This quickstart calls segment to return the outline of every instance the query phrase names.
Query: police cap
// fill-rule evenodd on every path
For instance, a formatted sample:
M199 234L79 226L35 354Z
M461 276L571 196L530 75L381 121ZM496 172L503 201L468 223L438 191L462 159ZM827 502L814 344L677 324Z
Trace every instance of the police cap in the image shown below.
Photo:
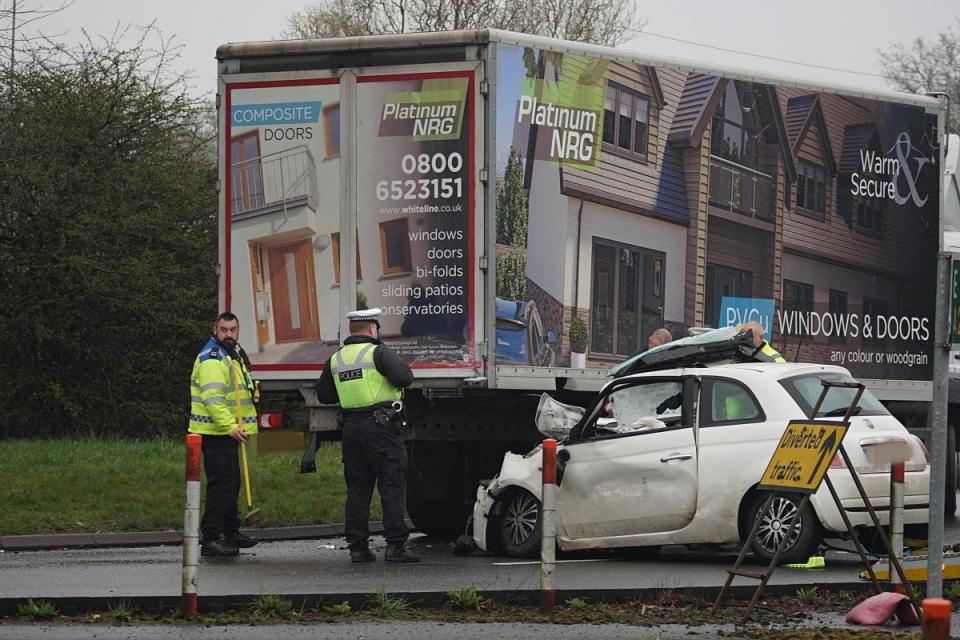
M379 328L379 317L382 312L380 308L373 308L371 309L356 310L347 313L346 316L350 323L359 322L375 322Z

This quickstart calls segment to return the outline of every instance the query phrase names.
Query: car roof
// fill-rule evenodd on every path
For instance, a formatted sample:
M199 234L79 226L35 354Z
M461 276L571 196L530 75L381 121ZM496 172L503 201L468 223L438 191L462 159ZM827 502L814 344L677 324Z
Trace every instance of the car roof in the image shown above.
M523 301L505 299L497 297L496 300L495 314L496 318L513 320L521 322L525 319L527 303Z
M850 377L849 371L842 367L834 365L824 365L812 363L791 363L750 362L742 363L715 364L710 366L677 368L642 372L625 376L611 380L605 386L630 380L641 380L649 378L690 376L708 376L725 377L742 380L745 376L750 377L759 375L777 380L800 375L830 372Z

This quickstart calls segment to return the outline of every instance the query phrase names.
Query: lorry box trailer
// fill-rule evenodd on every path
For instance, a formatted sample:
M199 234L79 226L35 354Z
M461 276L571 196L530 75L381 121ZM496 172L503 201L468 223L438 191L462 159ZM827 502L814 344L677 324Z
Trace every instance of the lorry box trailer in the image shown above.
M677 337L698 326L723 327L756 320L787 361L841 364L899 410L905 423L921 428L932 391L936 258L942 239L944 104L935 98L813 83L693 62L642 57L633 52L492 30L229 44L219 47L220 302L241 318L241 338L262 385L261 412L283 414L285 425L336 439L335 407L321 407L312 388L324 362L348 333L344 314L352 309L380 307L383 341L411 363L417 378L406 399L414 427L410 435L409 514L419 529L432 533L461 533L478 481L496 474L505 450L525 451L538 436L532 420L542 391L566 403L582 404L606 381L608 368L643 349L654 330L665 328Z

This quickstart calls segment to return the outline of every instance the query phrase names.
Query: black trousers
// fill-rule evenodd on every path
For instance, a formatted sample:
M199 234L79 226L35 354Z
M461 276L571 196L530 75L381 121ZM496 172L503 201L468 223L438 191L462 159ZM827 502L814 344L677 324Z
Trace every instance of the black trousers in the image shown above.
M389 545L404 545L409 534L404 519L406 508L406 478L407 454L398 430L377 425L372 414L344 414L342 437L342 459L347 490L347 497L345 513L345 527L346 541L351 550L367 548L369 532L368 527L370 504L375 483L380 494L383 513L384 535Z
M228 536L237 532L239 528L237 505L241 481L238 457L238 443L230 436L220 436L202 435L203 466L207 481L205 509L201 521L201 541L217 540L223 534Z

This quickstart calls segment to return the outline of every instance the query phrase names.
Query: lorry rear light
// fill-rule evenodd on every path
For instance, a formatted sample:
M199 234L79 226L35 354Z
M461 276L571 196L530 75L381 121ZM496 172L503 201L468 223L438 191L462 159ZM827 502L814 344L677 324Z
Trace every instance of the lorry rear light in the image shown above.
M844 469L845 465L842 457L838 452L831 461L830 468L833 469Z
M283 413L277 412L269 412L267 413L262 413L259 417L259 427L262 429L274 429L283 427Z

